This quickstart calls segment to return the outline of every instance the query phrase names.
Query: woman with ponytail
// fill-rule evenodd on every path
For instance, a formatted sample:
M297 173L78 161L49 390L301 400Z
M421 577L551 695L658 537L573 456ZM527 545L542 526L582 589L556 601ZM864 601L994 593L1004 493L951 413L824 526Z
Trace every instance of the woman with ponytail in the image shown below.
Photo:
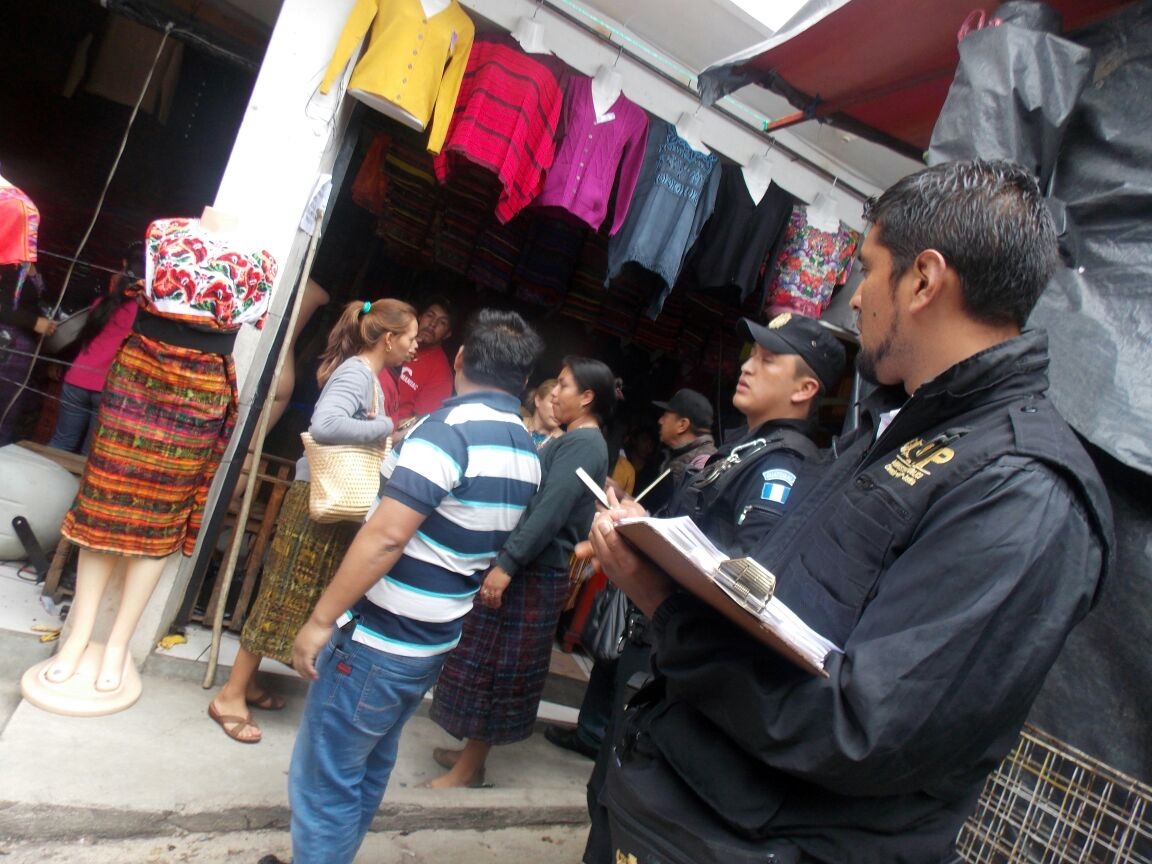
M259 687L254 677L263 656L291 665L292 644L361 525L357 522L315 523L308 517L309 475L306 457L297 462L295 481L285 497L268 561L265 565L257 598L242 632L240 648L227 681L208 707L209 716L235 741L254 744L261 739L261 729L251 720L250 707L276 711L284 707L284 699ZM322 389L311 419L309 432L320 445L382 443L393 432L396 395L384 393L379 380L383 369L400 366L416 353L418 328L415 309L401 300L385 299L372 302L355 301L348 304L331 332L316 375Z

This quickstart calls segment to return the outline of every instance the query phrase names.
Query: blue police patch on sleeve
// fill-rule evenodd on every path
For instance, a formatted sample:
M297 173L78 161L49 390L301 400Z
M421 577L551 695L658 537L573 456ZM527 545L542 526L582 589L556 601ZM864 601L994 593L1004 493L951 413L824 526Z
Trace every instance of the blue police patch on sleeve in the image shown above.
M795 473L782 469L775 469L763 472L762 477L764 481L761 492L761 500L782 504L786 502L796 478Z

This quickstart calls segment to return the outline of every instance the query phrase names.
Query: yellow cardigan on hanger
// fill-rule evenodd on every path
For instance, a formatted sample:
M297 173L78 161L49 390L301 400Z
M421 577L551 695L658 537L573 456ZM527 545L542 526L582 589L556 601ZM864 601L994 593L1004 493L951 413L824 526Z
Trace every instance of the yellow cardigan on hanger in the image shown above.
M443 145L465 69L475 30L472 20L455 0L445 10L427 17L419 0L357 0L341 35L320 87L320 93L327 93L350 59L355 48L371 26L368 47L354 69L348 90L361 90L392 103L412 115L426 128L435 111L435 118L429 131L428 150L437 154Z

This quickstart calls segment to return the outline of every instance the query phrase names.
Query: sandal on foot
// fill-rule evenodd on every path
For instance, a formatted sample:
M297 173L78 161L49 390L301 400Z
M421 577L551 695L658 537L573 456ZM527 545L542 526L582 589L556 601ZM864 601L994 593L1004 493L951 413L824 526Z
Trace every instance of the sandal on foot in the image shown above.
M454 768L461 754L462 751L438 747L433 749L433 758L436 763L442 767L449 770Z
M259 727L251 721L250 717L243 717L232 715L221 715L213 703L208 706L208 716L217 723L228 737L237 742L247 744L259 743L262 737L252 738L246 738L240 737L246 728L250 726L258 731Z
M286 700L282 697L268 690L263 690L258 698L250 698L246 697L246 703L248 706L267 711L276 711L283 710L286 706Z

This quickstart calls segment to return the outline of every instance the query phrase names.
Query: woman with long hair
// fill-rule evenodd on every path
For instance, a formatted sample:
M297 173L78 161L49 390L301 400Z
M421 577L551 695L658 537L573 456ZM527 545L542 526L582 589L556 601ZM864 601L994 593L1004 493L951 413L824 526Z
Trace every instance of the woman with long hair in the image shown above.
M81 348L63 378L56 427L47 446L85 455L89 452L96 426L96 419L107 374L118 350L132 330L138 310L137 297L144 284L145 263L143 241L133 241L124 252L120 272L111 275L108 293L93 303L77 340Z
M524 422L539 450L551 439L560 435L564 432L555 416L551 399L556 382L556 378L548 378L536 386L531 393L526 405L528 412Z
M263 656L291 665L292 643L360 527L360 522L315 523L309 516L309 474L306 456L298 460L295 480L285 497L255 603L242 631L240 648L227 681L209 705L208 714L231 739L247 744L261 741L261 730L251 719L249 707L275 711L285 707L283 698L258 686L255 675ZM390 406L378 380L382 369L397 367L414 356L417 344L417 320L414 308L396 299L349 303L329 335L326 351L321 355L317 378L322 387L308 430L318 443L327 445L383 443L394 429Z
M611 419L616 403L615 378L610 368L598 360L574 356L566 357L550 397L557 421L566 427L565 434L546 443L541 450L542 484L485 578L475 607L465 621L461 641L446 661L435 688L430 717L452 735L466 740L462 750L434 749L433 758L449 771L427 784L434 788L484 785L486 758L492 745L513 743L530 737L547 675L557 623L568 593L568 568L573 545L587 535L595 510L595 500L575 473L580 466L602 487L608 470L608 451L601 427Z

